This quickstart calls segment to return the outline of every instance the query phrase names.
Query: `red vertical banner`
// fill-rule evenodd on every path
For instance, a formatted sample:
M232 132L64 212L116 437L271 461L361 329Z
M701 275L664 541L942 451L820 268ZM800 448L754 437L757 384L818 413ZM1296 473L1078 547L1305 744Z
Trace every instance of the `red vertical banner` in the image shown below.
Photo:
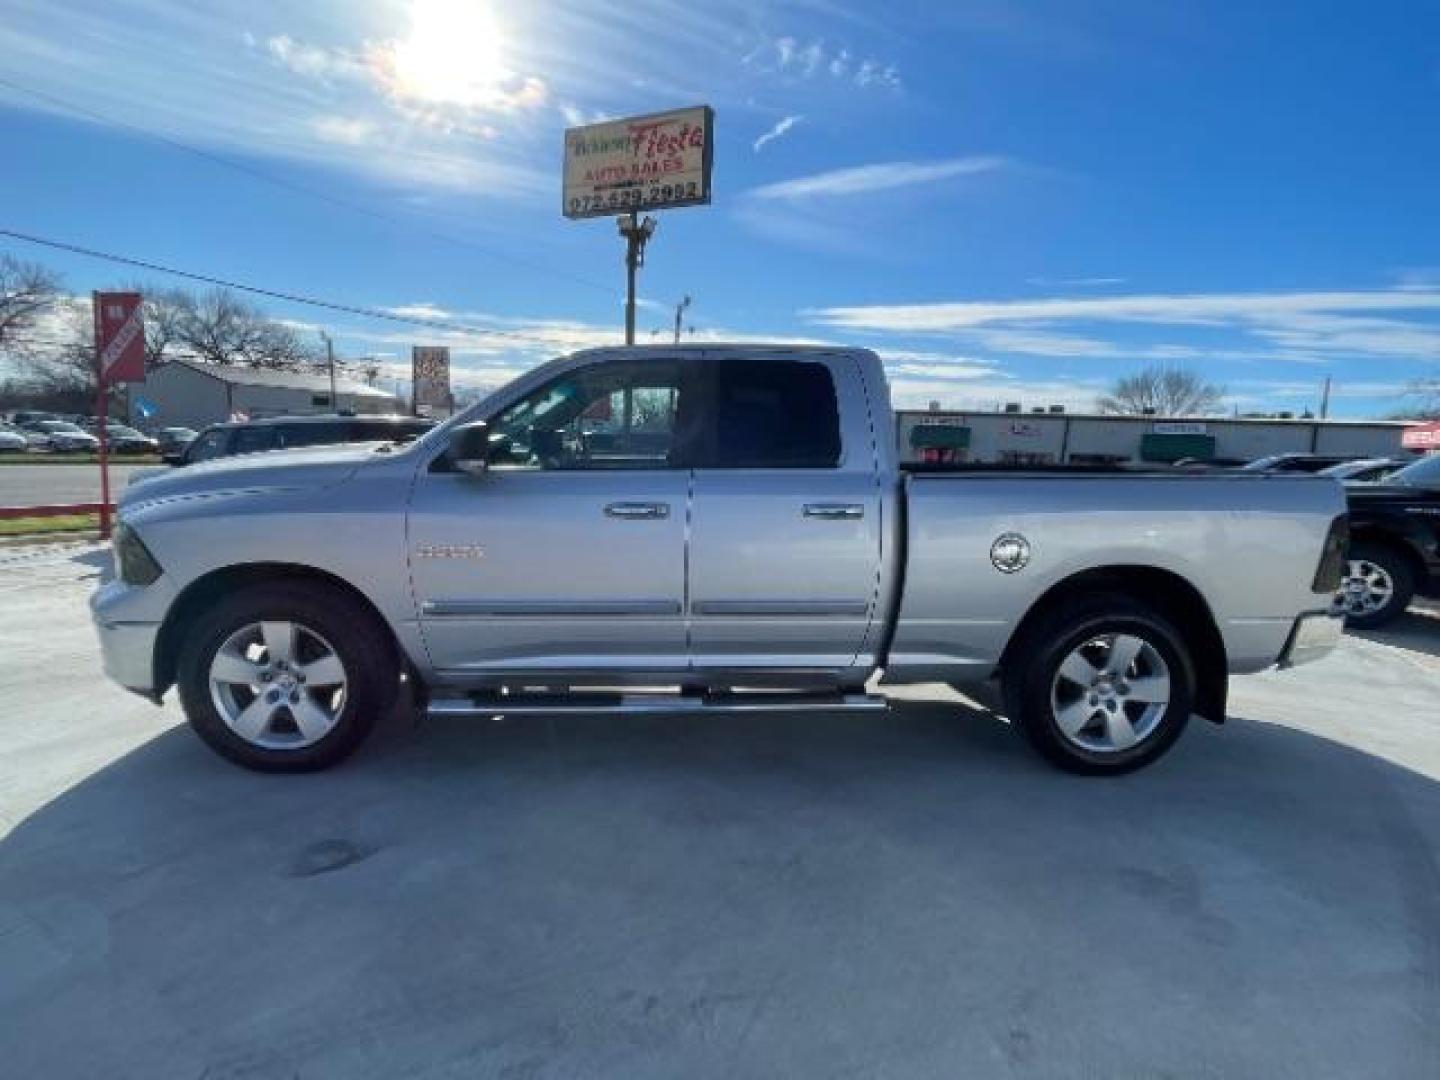
M111 531L108 435L108 386L123 382L141 382L145 375L145 345L142 296L134 292L96 293L92 294L96 354L97 396L96 407L101 487L99 530L102 539L108 539Z
M145 343L141 294L132 292L110 292L93 294L96 347L101 381L106 384L140 382L145 378Z

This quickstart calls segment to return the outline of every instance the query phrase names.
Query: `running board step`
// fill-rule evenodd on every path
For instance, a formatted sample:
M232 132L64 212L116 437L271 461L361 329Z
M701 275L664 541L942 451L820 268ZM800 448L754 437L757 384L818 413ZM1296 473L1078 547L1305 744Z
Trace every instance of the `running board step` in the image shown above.
M571 693L479 693L457 696L432 698L426 710L428 715L437 717L536 714L677 714L794 711L883 711L889 707L885 697L861 693L725 693L683 694L575 692Z

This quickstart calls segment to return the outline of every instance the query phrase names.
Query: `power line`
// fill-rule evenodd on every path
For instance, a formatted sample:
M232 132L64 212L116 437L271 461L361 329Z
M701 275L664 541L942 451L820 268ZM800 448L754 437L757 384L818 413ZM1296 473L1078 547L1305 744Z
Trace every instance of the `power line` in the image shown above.
M83 256L287 302L339 312L364 318L474 335L511 339L531 344L568 347L574 343L523 332L501 330L440 320L424 319L400 315L386 310L347 304L238 282L209 275L178 269L128 256L120 255L0 227L0 236Z
M0 85L21 94L87 118L103 125L129 131L143 137L286 190L303 195L417 232L434 239L476 252L497 261L508 262L546 276L563 279L614 295L613 287L584 277L491 249L462 238L418 226L415 221L293 181L245 163L184 142L125 120L118 119L48 93L30 88L0 76Z

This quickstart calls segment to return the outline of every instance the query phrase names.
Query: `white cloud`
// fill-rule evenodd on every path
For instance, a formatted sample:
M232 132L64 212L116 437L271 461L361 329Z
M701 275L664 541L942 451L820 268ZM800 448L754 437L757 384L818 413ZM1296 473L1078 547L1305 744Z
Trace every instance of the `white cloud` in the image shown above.
M578 127L602 122L611 118L610 114L600 110L586 110L572 103L564 103L559 106L561 114L568 127Z
M758 153L767 144L780 138L786 134L804 119L802 115L790 115L784 117L756 139L753 144L753 150Z
M365 119L332 115L325 115L312 119L312 125L317 136L325 141L355 146L363 145L369 142L376 129L374 123Z
M1092 409L1097 398L1105 392L1106 384L1100 380L978 378L964 381L900 377L892 380L892 404L899 409L924 409L932 401L937 401L943 410L999 412L1007 402L1020 402L1023 407L1061 405L1071 411Z
M765 200L785 200L804 199L820 196L846 196L939 182L953 178L998 170L1008 164L1005 158L991 156L976 156L929 162L897 161L845 168L757 187L748 192L749 197ZM829 309L836 312L853 309Z
M285 34L269 37L266 43L266 51L275 62L296 74L319 79L362 77L366 68L358 59L341 51L306 45Z
M1143 295L1123 297L954 302L950 303L837 307L817 311L817 321L830 325L862 329L933 332L1028 320L1077 320L1175 325L1226 325L1237 321L1254 322L1293 318L1320 312L1440 309L1440 291L1387 290L1381 291Z
M943 334L1000 352L1056 357L1099 357L1156 360L1273 360L1315 363L1342 356L1440 361L1440 290L1401 289L1374 291L1192 294L834 307L810 313L816 323L845 330L897 334ZM1094 333L1074 334L1055 329L1079 324L1090 328L1107 323L1199 328L1211 335L1202 343L1142 343L1110 340ZM1212 348L1213 332L1227 332L1239 338Z
M828 74L832 82L849 84L855 87L899 90L902 82L898 67L892 63L875 57L859 58L847 45L832 49L820 38L804 44L793 36L785 35L768 41L763 40L743 56L741 63L745 66L774 72L792 79L809 80Z

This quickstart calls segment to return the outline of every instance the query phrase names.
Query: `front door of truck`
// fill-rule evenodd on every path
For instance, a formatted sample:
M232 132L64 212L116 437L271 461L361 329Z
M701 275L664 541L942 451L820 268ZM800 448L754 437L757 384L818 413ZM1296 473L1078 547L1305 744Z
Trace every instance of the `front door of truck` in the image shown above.
M851 357L796 359L720 358L709 365L711 435L694 472L690 561L691 664L700 669L843 669L855 663L874 613L881 560L881 507L866 399ZM855 420L842 431L841 415Z
M685 668L687 660L684 614L686 516L690 474L681 461L680 434L690 390L681 364L646 359L593 365L563 374L489 419L493 452L488 472L476 478L451 471L443 457L418 477L411 504L409 540L412 582L419 618L432 662L441 672L602 672L612 669L666 672Z

